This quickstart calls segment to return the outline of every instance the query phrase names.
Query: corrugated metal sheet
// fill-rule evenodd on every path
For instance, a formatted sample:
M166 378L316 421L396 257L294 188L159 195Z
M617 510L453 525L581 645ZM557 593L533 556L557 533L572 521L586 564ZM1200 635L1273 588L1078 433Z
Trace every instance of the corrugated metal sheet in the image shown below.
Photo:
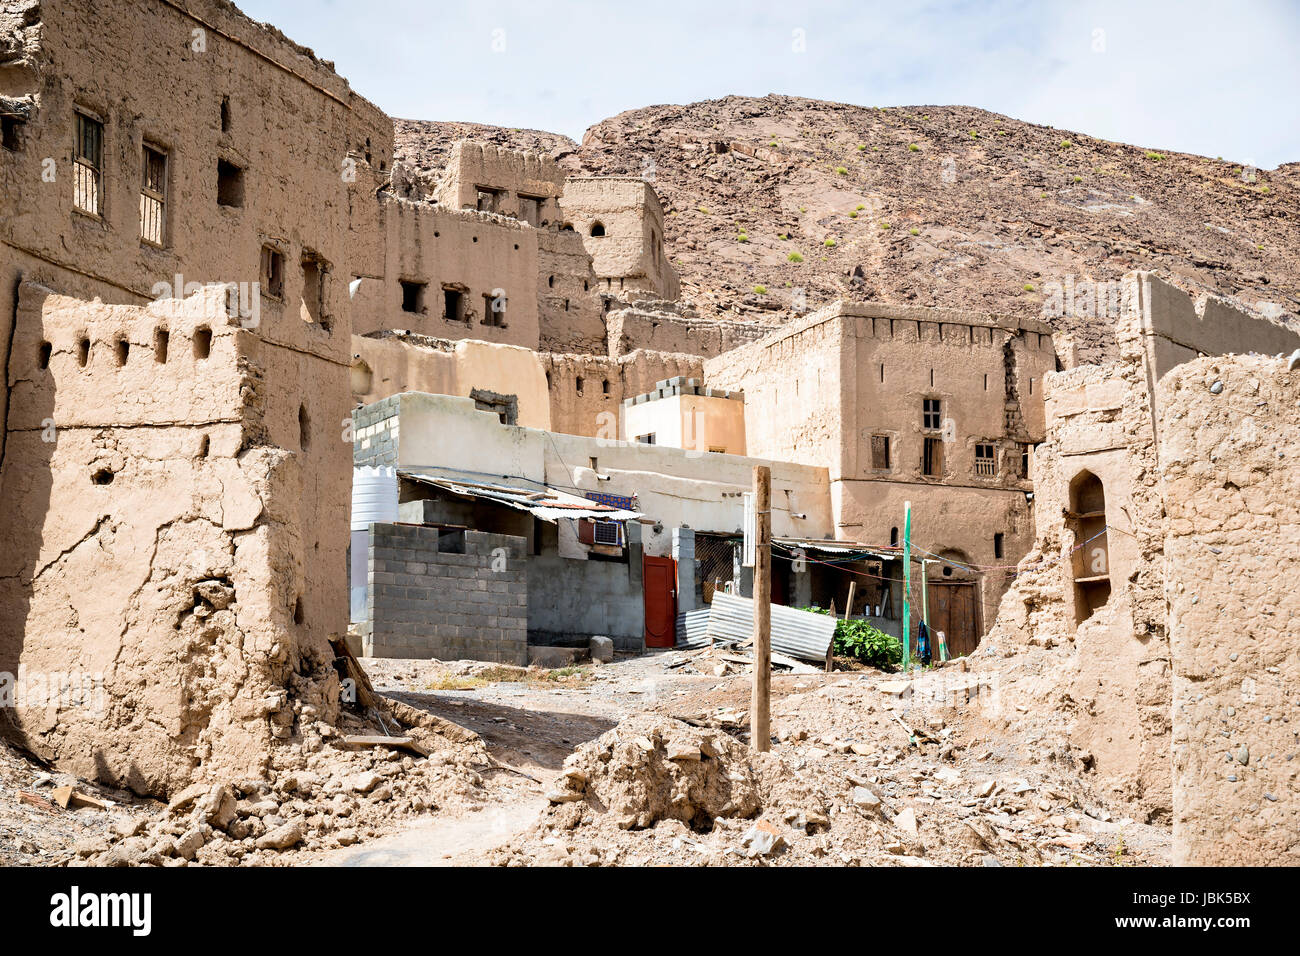
M642 516L638 512L615 508L521 478L504 477L498 480L483 480L442 468L399 469L399 478L430 485L460 495L488 500L516 509L526 511L539 518L553 523L560 518L589 518L607 521L636 520Z
M858 542L787 538L773 538L773 544L789 551L797 548L809 552L815 552L835 555L856 554L884 560L901 560L902 554L901 549L897 549L866 545Z
M771 605L771 646L774 651L804 660L821 662L825 660L833 640L836 623L834 617L799 610L781 605ZM753 633L753 600L723 592L715 592L710 609L708 635L711 640L737 644L750 640Z
M676 622L676 647L693 649L707 646L711 643L709 638L708 627L710 612L709 606L679 613Z

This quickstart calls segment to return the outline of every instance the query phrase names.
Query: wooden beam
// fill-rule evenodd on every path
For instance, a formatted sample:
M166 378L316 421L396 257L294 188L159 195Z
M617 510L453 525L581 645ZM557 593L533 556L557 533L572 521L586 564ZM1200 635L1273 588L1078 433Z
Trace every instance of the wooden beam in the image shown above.
M755 518L754 599L754 616L753 633L754 661L751 703L751 748L759 752L769 752L771 735L770 718L771 655L770 635L771 615L771 480L770 468L756 465L753 469L753 485Z

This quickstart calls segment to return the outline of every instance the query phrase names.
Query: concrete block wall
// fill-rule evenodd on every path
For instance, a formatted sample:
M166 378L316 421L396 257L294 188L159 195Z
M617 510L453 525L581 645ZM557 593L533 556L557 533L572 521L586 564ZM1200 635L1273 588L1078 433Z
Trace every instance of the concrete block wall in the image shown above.
M535 645L586 646L593 635L606 636L612 639L618 651L644 651L644 599L641 577L641 555L638 547L631 563L566 558L553 553L529 557L528 562L528 597L529 641Z
M525 539L521 537L465 531L463 553L453 553L448 546L460 536L441 534L438 528L409 525L375 523L370 528L369 588L363 646L366 656L449 660L468 659L527 665L528 588L525 567Z
M394 395L380 401L357 408L353 413L354 439L353 466L397 466L398 455L400 395Z

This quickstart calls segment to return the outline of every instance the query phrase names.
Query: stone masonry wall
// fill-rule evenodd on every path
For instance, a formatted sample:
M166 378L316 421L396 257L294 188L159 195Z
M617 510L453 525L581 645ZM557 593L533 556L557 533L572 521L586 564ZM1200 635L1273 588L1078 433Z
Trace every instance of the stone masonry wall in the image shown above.
M432 527L375 523L370 530L367 626L363 641L365 656L450 660L475 659L522 666L527 664L527 583L525 573L525 538L469 531L463 533L464 553L451 553L447 548L451 537Z
M1300 759L1300 734L1291 723L1300 718L1300 654L1298 650L1300 550L1300 371L1287 371L1285 362L1261 356L1193 360L1169 373L1160 385L1162 486L1165 506L1164 567L1172 664L1174 863L1190 865L1300 865Z

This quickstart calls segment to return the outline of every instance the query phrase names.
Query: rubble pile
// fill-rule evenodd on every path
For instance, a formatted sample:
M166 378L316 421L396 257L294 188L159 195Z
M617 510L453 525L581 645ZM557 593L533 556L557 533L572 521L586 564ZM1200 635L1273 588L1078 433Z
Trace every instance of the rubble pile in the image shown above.
M73 845L69 865L117 866L136 865L287 865L297 861L297 853L351 846L404 818L443 811L456 812L483 802L483 772L494 764L480 738L458 726L387 700L390 719L383 726L394 727L390 716L396 711L412 726L402 731L405 736L369 736L375 721L345 716L339 729L324 724L272 753L270 770L264 777L195 784L174 795L161 811L139 807L111 808L107 832L92 835Z
M536 826L487 856L496 865L1099 865L1162 860L1168 848L1168 830L1114 817L1088 779L1086 755L1076 752L1053 718L996 712L993 698L976 705L977 676L930 673L906 682L877 673L825 682L817 678L773 706L774 742L771 753L751 753L742 730L724 714L733 732L645 714L633 716L571 756L549 797L551 804ZM964 688L965 708L955 707L955 684Z

